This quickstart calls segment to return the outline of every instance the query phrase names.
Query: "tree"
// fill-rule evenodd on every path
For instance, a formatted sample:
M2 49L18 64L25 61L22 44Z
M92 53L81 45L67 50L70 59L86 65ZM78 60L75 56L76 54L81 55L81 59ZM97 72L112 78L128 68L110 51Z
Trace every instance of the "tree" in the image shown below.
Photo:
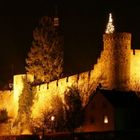
M55 117L54 124L54 128L52 128L56 131L64 131L65 129L65 114L64 105L60 96L56 95L54 95L54 97L52 99L51 105L53 110L53 114L51 114Z
M30 129L31 127L31 131L34 135L35 134L42 132L43 137L45 132L49 132L51 128L51 117L53 114L53 110L42 110L41 115L40 113L40 117L36 118L31 118Z
M34 133L43 132L43 135L45 130L45 132L52 131L61 131L65 130L65 119L64 114L65 116L64 109L64 105L60 96L58 95L54 95L52 99L50 101L50 108L47 108L43 110L42 111L39 118L32 118L31 124L32 132ZM53 115L54 119L52 121L52 117Z
M80 126L81 122L82 122L83 114L82 109L83 111L81 98L80 96L80 92L76 87L72 86L73 87L69 87L68 90L66 90L64 94L64 98L66 105L65 110L66 108L66 126L68 130L72 131L76 128Z
M24 129L28 129L29 131L30 127L31 111L31 109L32 107L35 94L34 93L34 89L33 89L31 84L28 80L27 82L26 79L23 79L24 85L24 87L20 96L19 97L19 101L18 101L19 103L18 114L16 119L14 123L14 126L19 127L18 129L20 130L20 134L23 130L24 132Z
M45 16L43 17L42 17L39 23L39 26L35 28L35 29L33 32L33 40L31 49L29 53L28 54L28 59L27 57L26 62L27 66L26 67L27 73L32 74L35 76L35 83L40 84L40 83L49 82L56 79L60 78L61 75L63 70L63 53L62 49L63 43L63 38L60 34L58 29L59 28L54 26L53 18Z

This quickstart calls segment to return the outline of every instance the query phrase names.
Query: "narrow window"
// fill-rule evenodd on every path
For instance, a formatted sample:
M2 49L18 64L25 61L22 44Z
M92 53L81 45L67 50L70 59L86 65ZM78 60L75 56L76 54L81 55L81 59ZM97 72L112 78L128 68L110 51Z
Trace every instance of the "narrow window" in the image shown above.
M104 123L107 124L108 122L108 116L106 115L104 115Z

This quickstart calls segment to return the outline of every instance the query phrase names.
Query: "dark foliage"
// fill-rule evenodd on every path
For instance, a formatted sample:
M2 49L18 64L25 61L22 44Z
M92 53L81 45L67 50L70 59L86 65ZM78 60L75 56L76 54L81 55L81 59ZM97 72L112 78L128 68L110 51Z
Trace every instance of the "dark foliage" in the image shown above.
M72 131L76 128L79 127L82 122L83 114L82 107L82 103L79 90L75 87L69 87L67 91L66 90L64 99L66 104L65 108L66 112L66 128L71 131Z
M0 123L6 122L8 119L8 114L6 109L1 109L0 112Z

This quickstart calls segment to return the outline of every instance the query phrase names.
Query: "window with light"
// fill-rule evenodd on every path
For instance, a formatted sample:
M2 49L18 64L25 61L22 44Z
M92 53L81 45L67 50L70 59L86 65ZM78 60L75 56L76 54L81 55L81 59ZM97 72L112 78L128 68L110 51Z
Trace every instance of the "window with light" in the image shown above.
M107 124L108 122L108 116L106 114L104 117L104 123Z

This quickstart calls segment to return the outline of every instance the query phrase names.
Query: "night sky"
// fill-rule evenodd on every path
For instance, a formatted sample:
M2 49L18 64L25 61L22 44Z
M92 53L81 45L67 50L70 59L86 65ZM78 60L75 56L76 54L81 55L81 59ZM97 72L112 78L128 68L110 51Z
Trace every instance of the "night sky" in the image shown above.
M96 1L87 0L79 1L71 1L69 0L64 2L64 0L41 0L38 2L20 2L22 1L14 2L7 2L1 1L0 6L0 10L1 14L0 19L0 84L3 85L7 83L11 79L13 74L20 74L25 73L25 59L30 48L32 43L32 33L34 29L38 24L40 18L45 15L54 15L55 7L57 4L58 8L58 14L60 18L61 22L62 30L64 34L64 71L65 75L69 75L74 74L85 71L91 69L96 62L97 57L99 57L102 49L102 36L105 30L108 19L108 13L112 12L114 20L115 30L121 32L132 32L132 48L140 48L140 5L136 3L129 2L124 0L123 2L116 1L116 2L107 0L103 1L98 0Z

